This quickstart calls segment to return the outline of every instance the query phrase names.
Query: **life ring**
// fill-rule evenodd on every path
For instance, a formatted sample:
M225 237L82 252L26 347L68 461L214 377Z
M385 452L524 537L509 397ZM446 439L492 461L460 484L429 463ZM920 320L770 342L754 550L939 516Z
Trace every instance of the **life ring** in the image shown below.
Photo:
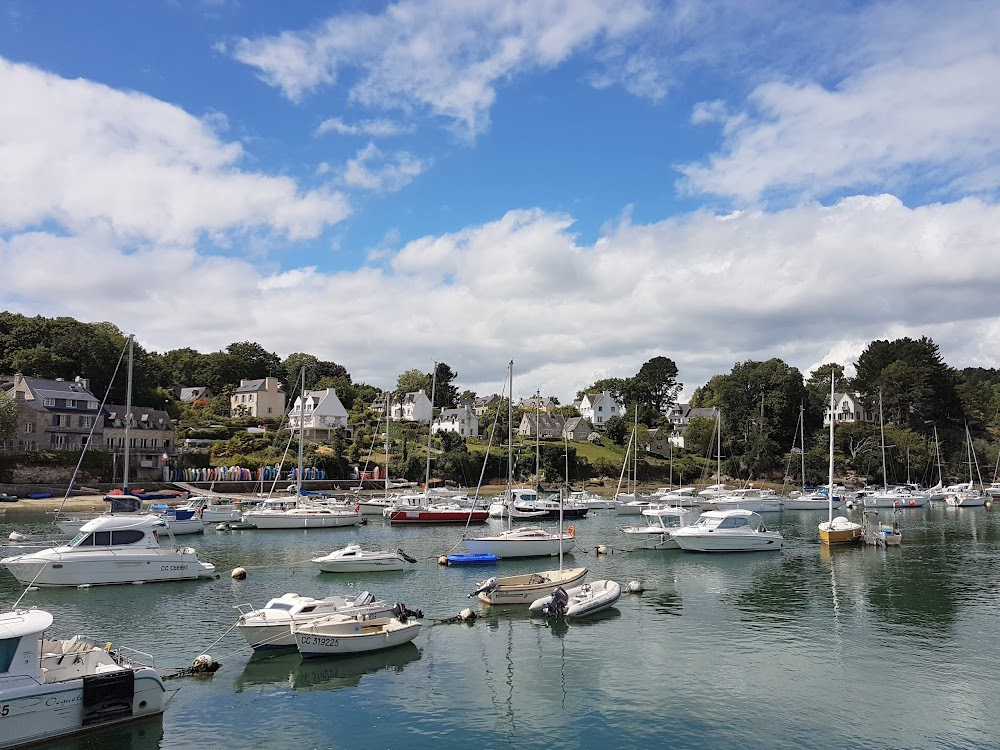
M569 536L574 537L575 535L575 529L573 525L569 525L567 528L567 532Z

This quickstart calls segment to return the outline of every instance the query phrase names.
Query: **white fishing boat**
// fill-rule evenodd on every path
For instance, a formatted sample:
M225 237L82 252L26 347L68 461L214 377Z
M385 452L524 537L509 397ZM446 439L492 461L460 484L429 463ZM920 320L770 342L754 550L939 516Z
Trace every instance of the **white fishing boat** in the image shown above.
M493 554L502 558L554 556L571 551L576 545L575 535L565 532L553 532L537 526L523 526L510 529L495 535L463 539L464 546L473 554Z
M135 516L102 516L86 523L68 544L0 560L21 584L46 587L119 584L145 582L188 580L215 575L215 565L199 561L195 548L187 547L161 548L159 541L160 533L170 533L167 524L155 515Z
M331 596L320 599L288 593L268 601L264 608L258 609L249 604L236 605L240 615L236 626L253 650L272 650L294 648L295 642L291 630L292 626L302 624L314 619L334 614L353 616L385 617L391 614L393 605L385 601L376 599L371 593L365 591L354 597Z
M835 423L834 414L835 405L834 384L834 376L831 371L830 410L829 441L828 474L828 485L826 495L828 514L828 519L818 525L821 542L828 545L857 543L862 540L864 532L862 526L842 516L834 517L833 512L835 506L834 465L834 427Z
M561 616L569 618L578 618L594 614L612 606L617 602L621 594L621 585L611 580L598 580L567 589L559 587L551 594L533 601L529 607L529 612L553 616Z
M329 507L312 504L299 505L298 500L273 498L262 502L259 508L244 512L242 518L244 522L253 524L259 529L292 529L327 528L357 525L362 522L362 514L356 509Z
M672 532L681 527L690 524L694 517L694 512L689 509L674 507L659 507L644 510L642 514L646 521L646 525L639 525L622 527L618 530L627 536L629 543L643 549L656 550L679 549L679 545L672 537Z
M323 556L314 558L310 561L322 571L334 573L352 573L400 571L415 563L416 559L406 555L400 548L394 551L386 550L373 551L363 549L359 544L350 544L345 547Z
M292 633L302 659L321 657L350 655L387 649L411 642L418 635L422 622L398 604L392 617L380 617L371 619L364 617L353 617L337 614L327 616L292 627Z
M779 532L767 529L759 515L751 511L742 509L710 511L703 512L695 524L677 529L671 534L682 550L700 552L743 552L776 551L782 548L783 538Z
M109 504L107 511L101 514L57 514L55 524L61 532L71 536L77 534L86 523L97 518L112 516L130 517L134 518L143 515L156 515L166 522L174 536L193 534L203 532L204 524L201 518L197 516L194 510L181 508L171 509L164 506L148 505L136 496L127 494L110 494L105 496L104 501Z
M44 610L16 610L0 614L0 748L14 748L163 713L165 703L165 688L162 678L153 667L136 664L125 657L122 650L79 636L68 639L50 639L45 636L53 621L52 615Z

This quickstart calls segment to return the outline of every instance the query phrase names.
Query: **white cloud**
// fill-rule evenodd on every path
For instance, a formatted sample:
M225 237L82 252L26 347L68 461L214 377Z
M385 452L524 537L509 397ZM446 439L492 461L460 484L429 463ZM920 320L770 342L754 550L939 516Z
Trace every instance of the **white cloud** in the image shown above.
M382 119L366 120L351 124L338 117L324 120L314 131L314 136L320 136L331 132L341 135L358 135L383 138L395 136L412 132L413 128L388 120Z
M469 3L446 0L405 0L389 5L381 15L349 13L334 17L312 29L256 39L238 39L232 51L236 59L259 70L259 76L294 102L320 88L337 84L341 69L357 69L360 77L350 87L350 98L359 105L385 109L416 108L454 121L467 136L475 135L487 126L497 86L520 72L551 68L601 39L617 39L640 28L652 15L642 0L519 0L501 3ZM657 90L650 69L635 59L635 87L647 92Z
M0 182L0 229L19 229L54 222L75 233L102 224L124 237L139 241L190 242L200 235L226 232L267 231L297 239L316 236L327 225L338 222L350 213L345 197L323 189L304 191L291 178L241 170L238 165L245 155L239 142L221 142L213 130L226 126L225 116L214 113L200 120L177 107L139 93L123 92L84 80L69 80L0 59L0 85L6 101L0 112L0 161L4 166Z
M872 339L931 335L951 365L999 366L1000 330L995 317L1000 206L977 199L910 209L891 195L851 197L831 206L809 205L777 212L745 211L721 217L701 211L646 226L621 221L594 245L581 245L574 236L572 216L514 210L496 221L406 243L382 267L327 273L312 267L269 271L237 259L201 257L189 247L160 243L124 253L112 232L94 231L71 238L23 232L0 244L0 266L18 284L0 289L0 306L30 314L71 315L83 320L109 320L137 334L143 345L159 351L189 345L207 352L249 338L282 355L302 350L345 364L356 380L390 386L401 371L445 360L458 374L462 387L498 391L508 359L514 359L518 393L526 395L538 388L565 401L600 376L632 376L648 358L662 354L676 361L687 392L742 360L779 357L804 371L835 357L848 365ZM52 268L74 268L73 274L51 273Z
M350 187L364 190L392 192L402 188L425 170L425 163L405 151L395 152L390 159L372 143L358 151L354 159L349 159L343 171L342 179L344 184Z
M881 6L856 18L859 45L842 61L847 72L833 86L812 80L771 80L755 87L744 111L728 114L718 101L696 106L692 121L707 122L720 118L725 125L723 150L702 161L681 166L684 187L693 192L709 193L750 202L774 196L823 196L845 189L868 189L872 186L904 187L930 177L943 189L995 190L1000 184L993 162L1000 153L1000 100L995 94L1000 71L1000 50L996 43L1000 6L962 3L945 6Z

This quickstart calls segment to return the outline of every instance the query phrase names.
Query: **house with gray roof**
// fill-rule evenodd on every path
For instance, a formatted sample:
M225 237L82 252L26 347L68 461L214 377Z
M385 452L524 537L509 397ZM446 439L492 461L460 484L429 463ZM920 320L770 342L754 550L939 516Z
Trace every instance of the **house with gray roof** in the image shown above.
M230 397L232 417L249 417L282 418L285 411L285 395L277 378L273 377L268 377L263 379L241 380L239 387L234 390Z
M114 454L123 456L125 450L126 428L128 423L128 434L130 469L131 476L136 476L135 469L161 469L164 462L172 460L176 451L175 428L167 411L146 407L132 406L130 420L125 405L105 405L103 413L103 448Z
M564 416L532 412L523 414L521 422L517 430L517 434L522 436L544 438L561 438L565 422Z
M92 440L100 440L103 431L99 418L99 399L89 391L89 380L78 376L74 380L34 378L16 374L6 393L18 406L18 425L14 436L0 445L3 450L23 452L41 450L80 450Z
M213 395L210 389L206 386L200 387L181 387L176 389L178 400L185 403L191 403L200 400L212 399Z

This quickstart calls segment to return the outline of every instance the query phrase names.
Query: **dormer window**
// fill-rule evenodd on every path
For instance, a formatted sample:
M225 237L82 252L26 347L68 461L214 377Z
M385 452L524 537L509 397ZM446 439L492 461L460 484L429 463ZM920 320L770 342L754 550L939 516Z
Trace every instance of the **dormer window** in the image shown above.
M56 403L55 399L51 398L43 398L43 406L48 407L55 407Z

